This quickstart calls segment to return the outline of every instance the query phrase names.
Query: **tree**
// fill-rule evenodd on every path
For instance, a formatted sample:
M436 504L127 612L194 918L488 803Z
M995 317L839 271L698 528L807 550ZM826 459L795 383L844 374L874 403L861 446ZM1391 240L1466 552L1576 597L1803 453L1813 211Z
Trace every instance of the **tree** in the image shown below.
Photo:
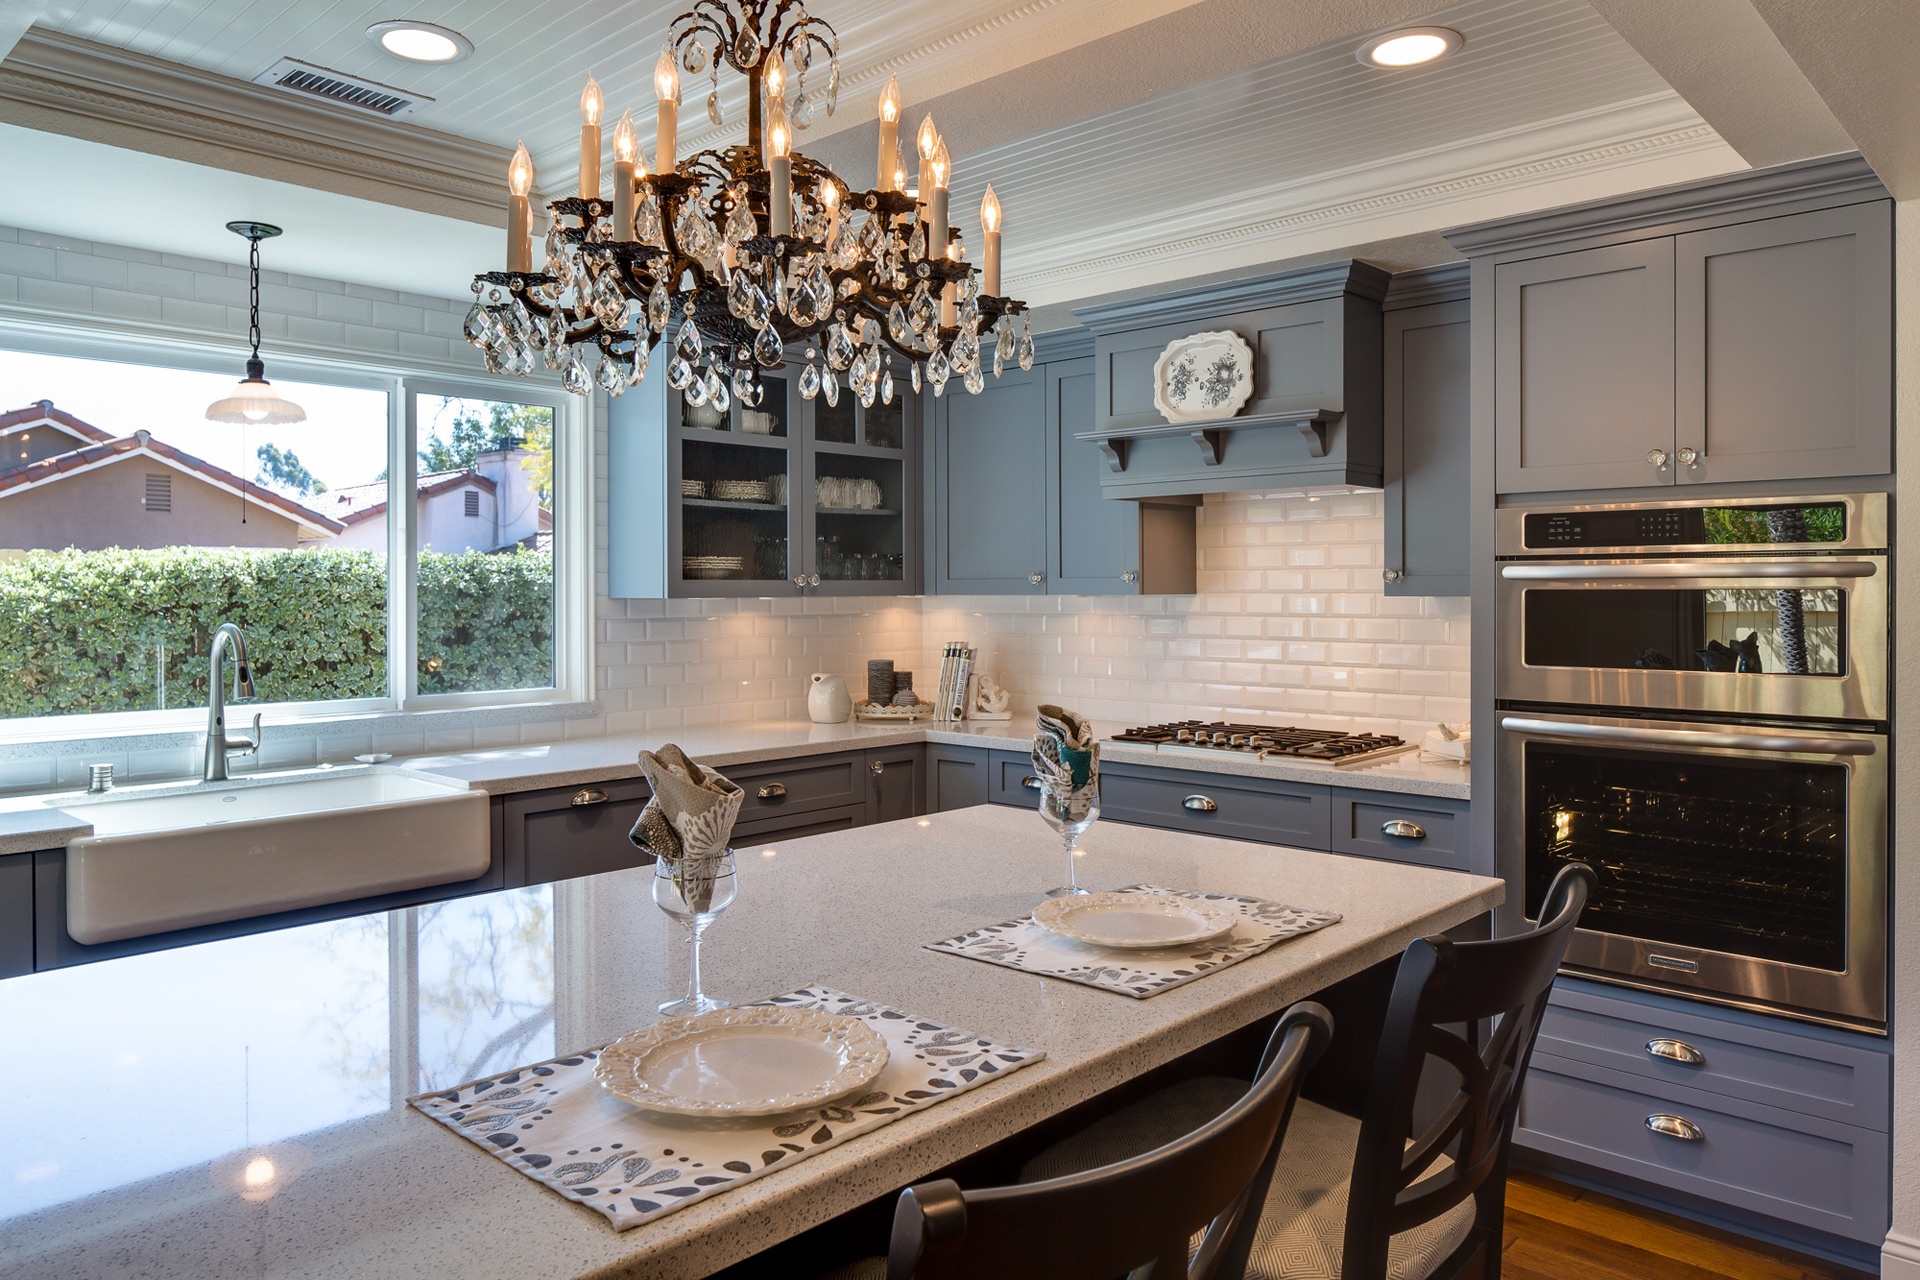
M257 482L304 496L327 492L327 485L315 477L299 460L293 451L268 443L259 447L256 452L259 468L256 478Z
M551 408L485 401L485 416L477 413L473 402L442 398L438 414L453 413L445 439L436 422L419 454L422 473L471 469L477 454L520 446L534 455L521 460L522 467L530 476L543 507L551 508L553 415Z

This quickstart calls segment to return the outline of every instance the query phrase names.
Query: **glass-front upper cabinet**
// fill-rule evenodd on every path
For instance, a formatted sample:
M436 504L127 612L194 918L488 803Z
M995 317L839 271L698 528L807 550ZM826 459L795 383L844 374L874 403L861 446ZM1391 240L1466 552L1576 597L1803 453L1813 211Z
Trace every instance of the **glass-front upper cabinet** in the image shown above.
M807 595L900 595L919 591L919 410L904 367L895 370L893 402L863 406L843 382L831 405L822 391L809 400L799 393L804 362L792 362L762 373L763 396L756 406L733 400L724 412L650 379L609 404L608 471L608 589L615 598L696 598Z

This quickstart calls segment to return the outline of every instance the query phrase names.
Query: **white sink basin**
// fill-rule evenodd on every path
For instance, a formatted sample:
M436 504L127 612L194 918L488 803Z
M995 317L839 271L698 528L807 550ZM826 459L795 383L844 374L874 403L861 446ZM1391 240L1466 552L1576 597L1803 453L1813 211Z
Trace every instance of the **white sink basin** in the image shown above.
M370 770L195 787L184 790L48 802L93 824L95 834L69 841L66 864L68 933L79 943L94 944L474 878L492 861L487 793L402 773Z

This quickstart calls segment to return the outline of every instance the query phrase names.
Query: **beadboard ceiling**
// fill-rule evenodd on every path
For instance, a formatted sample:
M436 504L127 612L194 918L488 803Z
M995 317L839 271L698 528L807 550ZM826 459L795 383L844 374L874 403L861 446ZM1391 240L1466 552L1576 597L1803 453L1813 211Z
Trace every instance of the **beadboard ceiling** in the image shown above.
M1042 304L1420 233L1452 224L1727 171L1744 162L1584 0L1476 0L1428 10L1417 0L886 0L815 0L810 7L840 30L843 80L839 111L797 139L860 186L873 180L873 99L888 73L901 76L908 131L931 106L956 152L955 219L977 251L979 198L990 180L1007 210L1007 290ZM685 0L437 0L402 8L353 0L42 0L39 28L244 82L285 55L434 97L404 124L498 148L525 139L547 192L564 192L577 151L579 87L590 70L603 84L612 117L632 105L651 139L651 69L667 23ZM1467 36L1461 52L1433 66L1389 73L1360 66L1352 50L1369 31L1421 20L1452 26ZM454 27L476 44L472 58L441 68L397 61L364 39L366 25L400 13ZM682 154L739 136L740 82L721 77L729 130L705 126L706 80L686 81Z

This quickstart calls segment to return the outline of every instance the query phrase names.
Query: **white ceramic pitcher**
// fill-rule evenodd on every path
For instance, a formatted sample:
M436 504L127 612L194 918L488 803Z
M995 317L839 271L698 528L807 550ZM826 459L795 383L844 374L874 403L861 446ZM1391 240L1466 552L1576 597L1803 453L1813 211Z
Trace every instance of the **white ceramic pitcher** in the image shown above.
M816 723L833 724L848 721L852 711L852 700L843 676L826 673L814 673L811 677L811 685L808 696L808 708L810 719Z

